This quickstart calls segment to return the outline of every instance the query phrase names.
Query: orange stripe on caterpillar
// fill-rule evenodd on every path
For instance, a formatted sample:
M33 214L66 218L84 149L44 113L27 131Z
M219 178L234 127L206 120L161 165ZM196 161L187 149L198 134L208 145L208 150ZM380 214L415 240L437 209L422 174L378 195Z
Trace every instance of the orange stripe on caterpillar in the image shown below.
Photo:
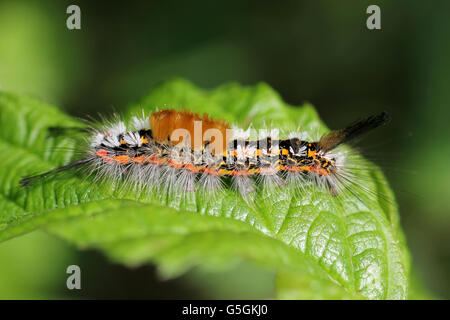
M198 173L201 169L201 167L196 166L192 164L188 163L189 164L184 164L184 168L194 173Z
M165 164L167 161L167 159L161 158L152 157L148 158L148 159L150 163L151 162L155 164L160 165Z
M292 172L314 172L319 174L320 175L327 176L331 173L325 169L319 167L311 166L283 166L282 164L281 169L282 170Z
M231 171L231 175L236 176L250 176L252 173L251 174L250 170L244 171L245 170L240 171L236 170L232 170L234 171Z
M112 158L113 160L122 164L126 164L130 162L131 160L132 159L128 156L124 155L120 155L118 156L113 156Z
M144 163L146 159L147 158L143 155L142 155L140 156L139 156L132 158L132 161L138 163Z
M105 162L110 162L114 160L109 156L107 151L103 149L99 149L101 150L96 151L96 155L100 156Z
M175 160L169 159L166 161L173 167L178 168L176 169L181 169L183 167L183 163L174 161Z

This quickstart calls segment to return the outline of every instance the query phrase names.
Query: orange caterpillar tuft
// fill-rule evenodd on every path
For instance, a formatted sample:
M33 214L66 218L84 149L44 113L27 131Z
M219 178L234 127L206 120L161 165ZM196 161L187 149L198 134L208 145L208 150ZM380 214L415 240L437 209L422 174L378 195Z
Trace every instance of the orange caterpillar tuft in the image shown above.
M205 133L210 129L214 129L219 130L223 138L223 151L226 150L227 142L227 135L226 131L230 128L229 124L223 120L210 118L207 114L200 115L187 110L180 111L171 109L167 110L161 110L150 115L150 126L152 129L152 136L157 142L164 143L170 142L176 144L184 140L184 135L172 137L172 135L176 129L184 129L189 132L191 139L191 148L196 149L201 148L204 142L200 140L199 145L195 146L194 129L195 121L201 121L201 137L205 137ZM212 134L211 144L214 140L216 135ZM200 132L195 132L195 134L199 134Z

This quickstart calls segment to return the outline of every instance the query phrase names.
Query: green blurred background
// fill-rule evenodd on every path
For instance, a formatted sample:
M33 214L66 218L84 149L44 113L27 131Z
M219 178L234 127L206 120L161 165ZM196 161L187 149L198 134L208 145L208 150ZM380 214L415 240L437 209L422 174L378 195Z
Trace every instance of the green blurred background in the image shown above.
M306 101L313 103L329 128L337 128L355 119L385 110L393 116L393 123L364 140L368 155L383 168L397 195L403 226L412 255L414 275L435 297L450 298L450 134L448 123L450 115L450 1L287 1L282 4L271 1L194 1L4 1L0 0L0 89L31 95L56 105L76 116L94 115L98 112L110 113L112 108L119 110L149 92L154 84L173 77L185 77L201 87L212 88L230 80L249 85L263 81L272 86L288 103L299 105ZM226 273L210 274L194 270L179 278L168 281L160 281L154 267L147 266L132 270L110 262L100 253L93 251L79 251L61 240L40 231L0 244L0 298L274 298L274 273L245 263ZM81 266L83 290L74 292L65 288L65 269L70 263ZM381 30L368 30L366 9L371 3L381 6ZM66 8L71 3L81 7L81 30L68 30Z

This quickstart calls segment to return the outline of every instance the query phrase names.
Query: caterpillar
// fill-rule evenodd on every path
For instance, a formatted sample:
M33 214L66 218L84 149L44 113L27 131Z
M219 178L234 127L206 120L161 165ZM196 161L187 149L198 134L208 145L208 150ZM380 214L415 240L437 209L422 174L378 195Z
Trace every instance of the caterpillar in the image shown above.
M347 153L334 151L340 146L390 121L389 115L384 112L353 123L342 129L333 131L315 140L308 140L296 135L281 140L273 132L254 139L231 127L226 121L212 118L205 114L201 115L187 110L181 111L169 109L155 112L146 117L133 117L127 128L123 120L107 124L102 127L88 129L87 143L82 158L68 164L40 174L24 177L19 183L24 187L28 187L41 180L71 169L85 169L86 176L94 175L96 181L105 178L110 178L117 182L121 180L139 190L147 189L168 192L200 190L213 193L218 192L225 187L224 180L230 180L232 189L246 200L259 187L264 190L289 184L295 184L301 189L303 185L312 183L323 188L335 197L345 190L350 189L353 183L346 162Z

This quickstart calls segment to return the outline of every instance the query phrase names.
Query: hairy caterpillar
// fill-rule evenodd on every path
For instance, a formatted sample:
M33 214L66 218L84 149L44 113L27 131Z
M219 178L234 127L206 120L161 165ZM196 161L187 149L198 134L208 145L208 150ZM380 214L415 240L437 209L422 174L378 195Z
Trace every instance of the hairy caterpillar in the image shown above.
M25 177L19 182L23 186L30 186L40 180L70 169L86 169L86 174L95 176L97 180L101 178L111 178L115 181L121 180L139 190L164 190L168 192L182 191L187 192L199 189L206 192L217 192L224 188L224 180L231 180L231 187L245 199L259 187L263 189L281 186L285 184L294 184L302 188L303 184L313 183L329 191L334 197L346 190L351 190L352 181L351 172L347 166L345 153L335 151L340 145L346 143L359 136L388 122L390 118L385 112L354 123L340 130L333 131L316 140L308 141L297 135L286 139L280 139L273 133L263 133L258 139L250 139L248 135L243 135L236 129L231 129L228 123L188 111L163 110L141 118L134 117L128 127L121 121L98 128L90 128L86 147L82 158L66 165L38 175Z

